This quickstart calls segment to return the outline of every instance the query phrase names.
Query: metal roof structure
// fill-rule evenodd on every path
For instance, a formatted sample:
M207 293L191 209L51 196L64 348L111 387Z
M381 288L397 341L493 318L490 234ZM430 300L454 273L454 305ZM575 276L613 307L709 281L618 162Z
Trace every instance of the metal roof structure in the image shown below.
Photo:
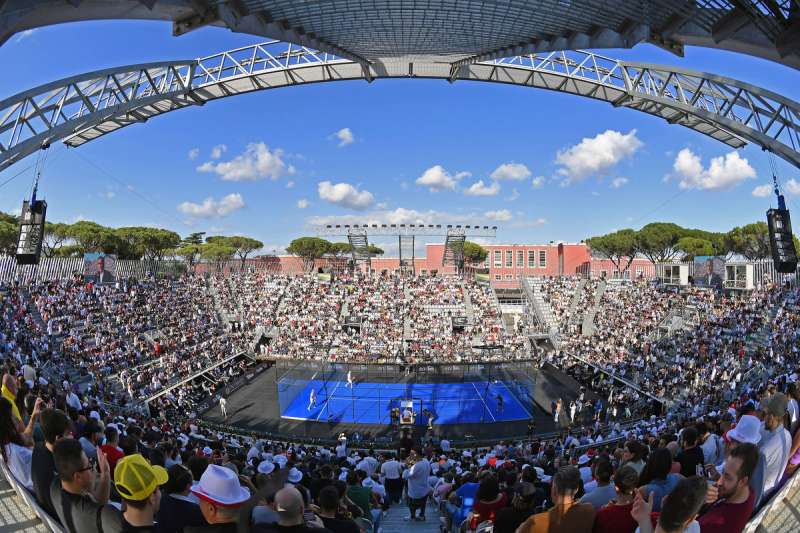
M19 31L69 21L113 19L143 19L172 21L174 36L208 25L294 43L366 64L389 58L425 59L460 64L534 53L572 49L630 48L641 42L653 43L682 56L684 46L702 46L742 52L800 68L800 9L796 0L327 0L0 0L0 44Z
M646 113L704 134L737 149L753 142L800 168L800 104L781 95L738 80L674 67L620 61L586 51L557 52L524 55L457 65L435 61L398 59L381 61L369 65L289 43L270 41L197 59L124 66L74 76L37 87L0 101L0 170L58 140L75 147L132 124L141 123L162 114L238 94L311 83L390 78L436 78L451 81L466 80L508 84L550 90L587 97Z

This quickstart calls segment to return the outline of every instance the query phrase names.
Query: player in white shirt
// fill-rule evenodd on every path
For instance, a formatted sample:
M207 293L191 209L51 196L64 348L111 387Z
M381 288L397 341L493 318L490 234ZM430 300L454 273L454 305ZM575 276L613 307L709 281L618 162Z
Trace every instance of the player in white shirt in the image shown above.
M221 396L219 400L219 403L221 411L223 418L227 418L227 408L226 410L227 400L223 397L225 396Z

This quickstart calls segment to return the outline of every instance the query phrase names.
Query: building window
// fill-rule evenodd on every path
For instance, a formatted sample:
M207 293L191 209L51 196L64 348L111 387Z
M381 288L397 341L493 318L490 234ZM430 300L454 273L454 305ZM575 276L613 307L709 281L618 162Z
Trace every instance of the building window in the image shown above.
M502 267L502 252L498 250L497 249L494 253L494 266L497 267Z
M518 268L524 268L524 252L522 251L517 251L517 255L516 266Z
M490 266L490 254L488 253L486 254L485 263L485 268L487 268L487 270Z
M496 275L495 276L495 280L502 280L502 276L498 274Z
M422 268L421 273L423 276L427 274L427 269L423 269Z
M544 250L540 250L539 253L539 267L541 268L545 268L547 263L547 252Z
M513 251L507 249L506 254L506 262L505 267L509 268L513 266Z
M513 280L513 275L509 274L506 275L506 280Z
M528 254L528 268L535 268L536 264L535 255L535 251L529 249Z

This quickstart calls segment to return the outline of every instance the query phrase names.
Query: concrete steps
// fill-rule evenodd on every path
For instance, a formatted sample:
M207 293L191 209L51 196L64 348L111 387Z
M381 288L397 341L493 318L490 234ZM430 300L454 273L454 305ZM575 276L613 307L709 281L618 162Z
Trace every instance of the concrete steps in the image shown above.
M385 514L381 521L380 528L384 533L406 532L411 531L418 533L438 533L440 524L440 514L438 510L429 498L426 510L426 519L424 522L414 521L405 521L404 517L409 516L409 510L405 505L397 504L392 506Z

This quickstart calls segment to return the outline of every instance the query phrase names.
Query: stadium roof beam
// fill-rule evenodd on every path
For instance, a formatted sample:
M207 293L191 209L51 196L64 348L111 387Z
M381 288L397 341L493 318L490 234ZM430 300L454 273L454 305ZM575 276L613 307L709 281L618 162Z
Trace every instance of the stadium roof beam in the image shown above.
M73 148L133 123L144 122L157 115L233 95L296 85L334 81L408 77L491 82L545 89L592 98L643 112L700 132L737 149L754 142L800 168L800 104L781 95L735 79L673 67L620 61L586 51L523 55L451 67L447 62L393 60L370 63L368 77L362 64L291 43L269 41L194 60L127 66L70 77L32 89L0 101L0 170L59 139Z
M628 0L516 0L512 2L435 0L420 2L400 2L396 0L330 0L326 2L305 2L286 0L0 0L0 44L17 32L69 21L117 19L167 20L173 22L173 33L178 36L203 26L225 27L233 31L283 40L332 53L364 64L390 58L449 62L477 62L502 56L591 47L631 47L641 42L653 43L681 56L686 45L711 47L751 54L800 69L800 52L792 28L797 32L796 0L642 0L635 2Z

